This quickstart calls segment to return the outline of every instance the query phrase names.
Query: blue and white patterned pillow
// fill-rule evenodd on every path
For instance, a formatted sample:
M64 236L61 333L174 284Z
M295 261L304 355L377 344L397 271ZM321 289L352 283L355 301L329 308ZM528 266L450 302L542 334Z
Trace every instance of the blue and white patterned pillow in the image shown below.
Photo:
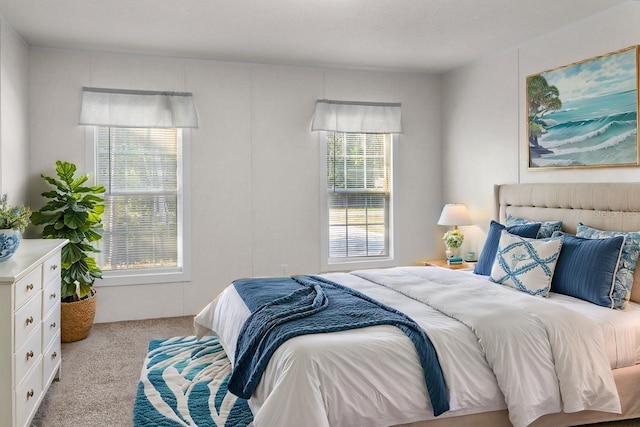
M637 263L640 252L640 232L605 231L592 228L578 222L576 236L579 237L593 239L601 239L621 236L625 237L620 258L618 269L615 275L612 295L613 305L612 309L627 310L630 297Z
M528 239L510 234L506 231L502 231L499 243L499 248L491 271L490 280L508 286L533 295L546 297L549 292L557 260L560 253L563 241L562 237L541 240L537 239Z
M501 232L505 230L512 234L520 235L521 237L532 238L536 237L540 227L540 223L535 223L523 225L518 225L507 227L493 220L490 223L489 231L476 265L474 269L474 273L479 275L490 276L492 267L497 253Z
M507 225L505 226L522 225L540 222L541 226L536 237L538 239L551 237L555 231L560 231L562 227L562 221L533 221L522 218L512 216L508 214L505 224Z

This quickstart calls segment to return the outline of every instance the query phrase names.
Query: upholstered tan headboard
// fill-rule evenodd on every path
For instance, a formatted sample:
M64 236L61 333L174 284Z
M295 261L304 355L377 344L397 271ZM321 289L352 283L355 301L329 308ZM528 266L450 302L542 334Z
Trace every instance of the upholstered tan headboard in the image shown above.
M508 184L495 186L496 219L503 223L508 214L533 220L562 220L564 232L575 234L578 222L598 229L620 231L640 231L640 183L555 183L551 184ZM632 301L640 303L640 267L635 274L631 297Z

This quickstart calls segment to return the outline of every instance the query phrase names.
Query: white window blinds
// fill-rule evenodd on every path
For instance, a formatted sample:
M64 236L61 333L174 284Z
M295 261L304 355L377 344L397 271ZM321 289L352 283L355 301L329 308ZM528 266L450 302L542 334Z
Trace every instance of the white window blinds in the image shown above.
M390 219L390 151L391 134L375 134L327 132L327 197L329 216L329 259L389 257Z
M79 125L86 125L118 127L161 128L198 128L197 114L192 94L187 92L167 92L112 89L83 87L82 101Z
M350 261L354 259L391 258L392 230L390 225L391 213L391 134L402 133L401 104L325 100L317 100L311 127L312 131L326 131L327 145L326 167L327 173L328 245L328 258L330 262Z
M100 242L100 264L105 271L154 269L172 271L178 270L182 266L181 251L181 191L180 129L153 129L98 127L96 131L96 182L106 187L103 238Z
M401 104L397 103L379 103L329 100L317 100L311 130L316 131L331 131L353 133L402 133Z

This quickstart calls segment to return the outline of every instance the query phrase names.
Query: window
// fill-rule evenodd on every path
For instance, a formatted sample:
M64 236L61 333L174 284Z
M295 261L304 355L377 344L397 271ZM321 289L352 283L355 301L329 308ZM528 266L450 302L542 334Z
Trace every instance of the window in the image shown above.
M95 159L95 183L105 186L105 211L103 215L104 232L99 244L98 262L102 269L106 282L110 279L117 284L174 281L187 280L188 271L185 267L185 238L187 234L184 229L185 201L183 137L182 129L101 127L94 127Z
M328 234L328 254L329 262L338 262L345 260L390 258L391 254L390 237L390 185L391 167L390 156L391 134L378 134L327 132L326 169L327 182Z

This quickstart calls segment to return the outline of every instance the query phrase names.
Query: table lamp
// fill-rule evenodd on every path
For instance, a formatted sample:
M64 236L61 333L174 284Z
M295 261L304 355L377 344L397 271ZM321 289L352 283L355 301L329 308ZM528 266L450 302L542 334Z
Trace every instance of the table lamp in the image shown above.
M448 259L453 257L458 248L461 246L465 236L458 230L458 226L473 225L466 205L458 203L454 203L452 204L446 204L443 208L437 224L439 225L452 226L452 229L446 232L443 238L446 248L446 255Z

